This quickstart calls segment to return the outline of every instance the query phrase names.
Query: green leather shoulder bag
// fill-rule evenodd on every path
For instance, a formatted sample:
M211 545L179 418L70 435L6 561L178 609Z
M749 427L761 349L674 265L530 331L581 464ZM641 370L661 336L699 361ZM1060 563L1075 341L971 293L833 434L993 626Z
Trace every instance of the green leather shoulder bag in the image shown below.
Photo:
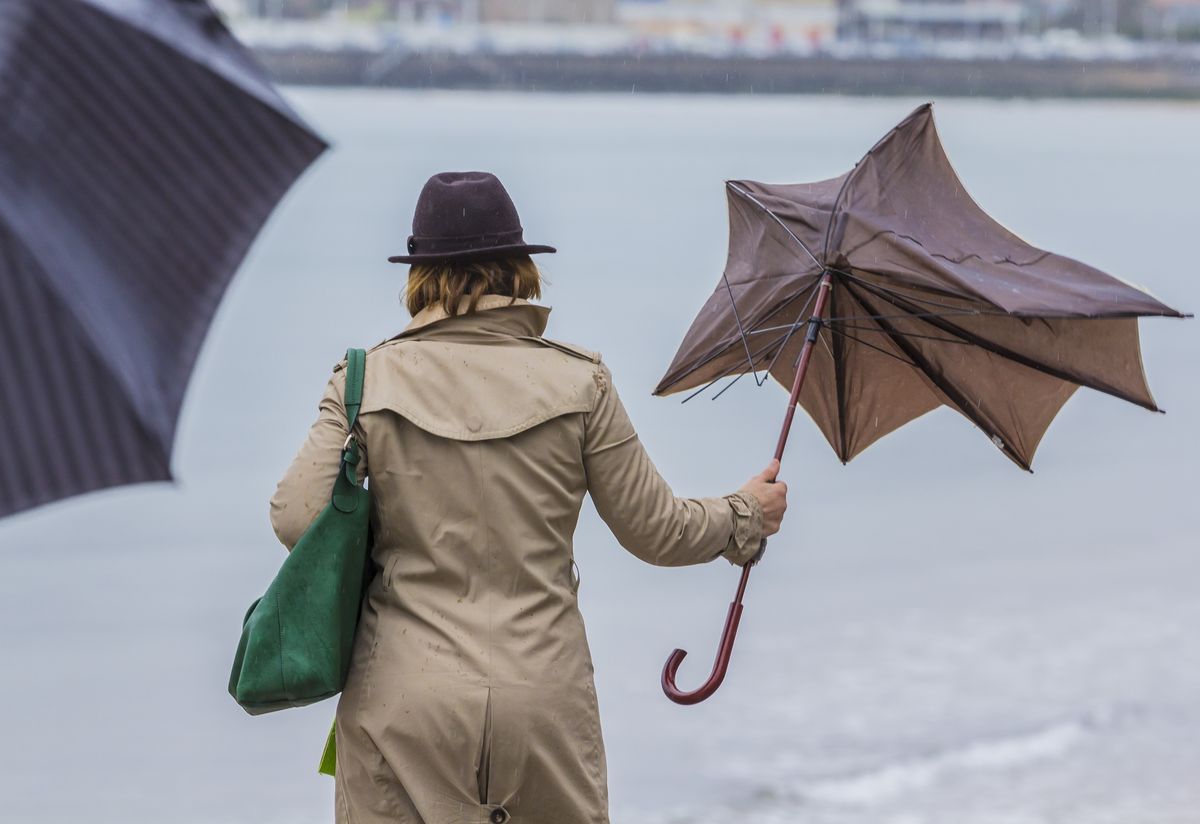
M360 348L347 351L345 399L348 431L330 501L308 528L283 563L264 595L253 603L246 614L229 681L229 693L251 715L314 703L340 693L347 677L364 588L370 572L369 491L356 480L360 446L352 433L362 400L366 352Z

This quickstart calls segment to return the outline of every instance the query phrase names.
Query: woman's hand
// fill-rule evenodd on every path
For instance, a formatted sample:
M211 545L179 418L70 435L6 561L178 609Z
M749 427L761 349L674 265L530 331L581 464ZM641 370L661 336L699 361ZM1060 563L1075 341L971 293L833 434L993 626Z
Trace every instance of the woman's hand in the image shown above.
M763 511L763 537L769 536L778 532L787 504L786 498L787 486L785 482L775 480L780 468L780 461L772 460L763 471L749 480L739 491L748 492L758 499Z

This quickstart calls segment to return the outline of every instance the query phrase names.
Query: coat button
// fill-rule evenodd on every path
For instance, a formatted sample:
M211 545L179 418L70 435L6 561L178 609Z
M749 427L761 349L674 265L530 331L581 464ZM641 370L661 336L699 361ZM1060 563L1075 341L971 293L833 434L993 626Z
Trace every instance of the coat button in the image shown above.
M468 429L472 432L478 432L482 425L482 420L476 414L471 414L466 417L465 423Z
M504 824L509 820L509 815L503 807L497 807L492 812L489 818L492 824Z

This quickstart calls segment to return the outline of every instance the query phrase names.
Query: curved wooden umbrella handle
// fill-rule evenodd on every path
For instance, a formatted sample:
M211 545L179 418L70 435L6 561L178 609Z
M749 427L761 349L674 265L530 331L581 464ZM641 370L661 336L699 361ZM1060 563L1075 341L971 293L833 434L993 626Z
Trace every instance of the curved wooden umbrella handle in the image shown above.
M713 694L720 686L726 674L743 608L742 600L750 572L754 564L753 561L744 565L735 598L730 605L713 668L707 680L699 688L686 693L676 686L675 679L679 667L687 654L685 650L677 648L669 655L662 672L661 683L663 691L670 700L678 704L687 705L699 703ZM766 544L765 538L755 560L761 556Z

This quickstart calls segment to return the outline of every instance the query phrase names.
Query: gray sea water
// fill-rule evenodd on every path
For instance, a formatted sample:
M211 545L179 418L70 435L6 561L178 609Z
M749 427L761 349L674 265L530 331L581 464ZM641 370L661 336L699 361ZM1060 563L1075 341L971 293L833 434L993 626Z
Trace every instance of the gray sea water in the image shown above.
M516 199L530 240L558 245L560 254L544 257L552 335L602 351L650 453L679 495L723 494L737 487L769 458L786 398L783 389L743 381L716 402L650 398L649 393L725 262L724 178L801 182L839 174L919 101L824 98L577 96L293 89L292 100L334 144L275 213L230 291L200 359L181 422L174 464L178 482L94 494L0 522L0 819L6 822L301 824L332 820L332 782L315 771L334 703L250 719L224 691L243 612L283 559L267 521L267 499L310 423L330 369L347 346L372 345L407 322L397 299L405 270L383 260L403 247L417 190L433 171L478 168L496 171ZM967 420L941 409L891 435L843 468L806 418L795 426L782 474L792 489L788 520L752 579L732 670L719 694L699 707L675 707L660 694L657 675L675 645L692 651L679 678L688 687L706 675L737 572L725 562L685 569L654 569L622 551L588 506L577 534L583 608L595 661L615 824L748 821L763 824L1194 824L1200 821L1200 550L1197 490L1200 330L1193 321L1143 321L1145 365L1165 417L1092 392L1077 393L1051 428L1029 475L1016 470ZM1148 286L1162 299L1186 310L1200 309L1200 106L1178 104L948 100L935 107L946 149L976 200L1021 236Z

